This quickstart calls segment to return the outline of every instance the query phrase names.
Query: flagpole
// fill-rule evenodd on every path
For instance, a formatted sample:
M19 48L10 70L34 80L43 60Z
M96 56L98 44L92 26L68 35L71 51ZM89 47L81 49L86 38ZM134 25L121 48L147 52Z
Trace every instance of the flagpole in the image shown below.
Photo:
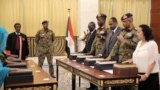
M68 46L72 46L70 47L74 49L70 49L72 54L73 52L74 54L75 50L74 37L73 30L70 18L70 14L71 10L72 9L68 8L68 25L67 23L68 27L67 29L68 31L67 35L68 33L67 37L68 36L67 40L68 38ZM74 45L71 45L72 44Z
M68 9L68 16L70 16L70 13L71 9L69 7Z

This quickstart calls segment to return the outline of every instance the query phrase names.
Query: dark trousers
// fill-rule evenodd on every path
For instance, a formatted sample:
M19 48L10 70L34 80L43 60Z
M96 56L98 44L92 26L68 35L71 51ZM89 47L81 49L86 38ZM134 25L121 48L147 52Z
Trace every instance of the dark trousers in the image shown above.
M139 83L138 90L159 90L159 73L153 73L155 74L150 74L146 81L144 81Z

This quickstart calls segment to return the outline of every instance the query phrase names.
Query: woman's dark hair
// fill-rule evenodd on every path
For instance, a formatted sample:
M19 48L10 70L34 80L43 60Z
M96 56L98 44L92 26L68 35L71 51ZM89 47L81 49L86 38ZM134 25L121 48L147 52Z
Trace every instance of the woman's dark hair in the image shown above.
M143 24L138 27L142 28L142 31L146 41L153 40L154 38L152 34L152 30L151 29L148 25Z

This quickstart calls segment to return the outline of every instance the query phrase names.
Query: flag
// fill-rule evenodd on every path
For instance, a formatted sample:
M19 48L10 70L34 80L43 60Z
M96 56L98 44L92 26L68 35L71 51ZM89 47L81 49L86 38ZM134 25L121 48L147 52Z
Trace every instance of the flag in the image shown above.
M70 53L74 53L75 51L75 46L74 39L74 35L72 26L70 16L68 18L67 24L66 35L67 45L70 50Z

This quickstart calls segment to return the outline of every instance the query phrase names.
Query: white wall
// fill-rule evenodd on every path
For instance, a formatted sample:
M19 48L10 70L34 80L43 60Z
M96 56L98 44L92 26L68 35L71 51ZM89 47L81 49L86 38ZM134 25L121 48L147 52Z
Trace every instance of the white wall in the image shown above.
M98 13L98 0L78 0L78 36L80 36L84 35L83 32L84 30L85 32L88 28L86 27L88 27L88 23L91 21L93 21L97 24L96 20L96 16ZM78 50L81 51L84 47L84 42L80 41L78 43Z

